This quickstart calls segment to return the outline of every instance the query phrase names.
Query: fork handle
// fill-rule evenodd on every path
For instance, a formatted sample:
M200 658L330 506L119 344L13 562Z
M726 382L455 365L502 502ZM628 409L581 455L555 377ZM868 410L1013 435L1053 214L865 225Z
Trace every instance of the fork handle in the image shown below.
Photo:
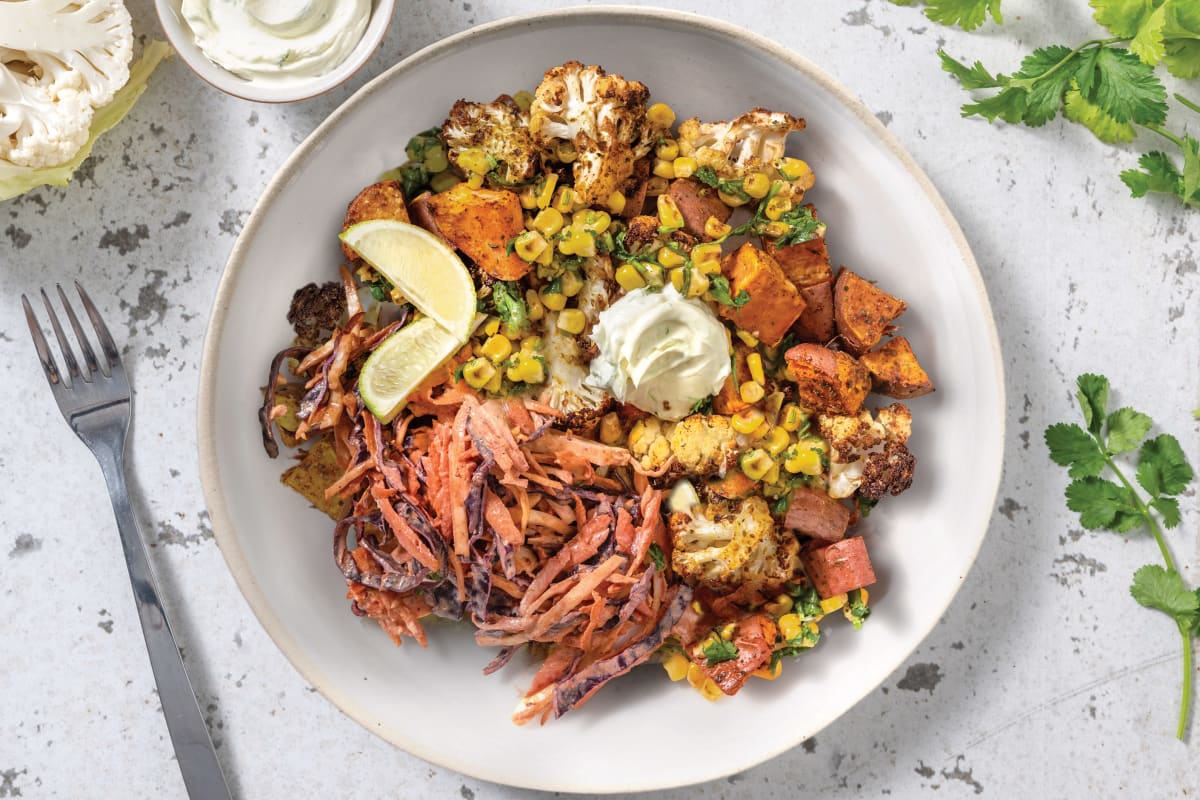
M123 443L101 450L97 454L108 488L131 581L133 593L161 704L178 763L190 800L228 800L231 796L215 752L207 726L186 673L179 650L160 599L157 580L150 562L146 546L131 506L125 479Z

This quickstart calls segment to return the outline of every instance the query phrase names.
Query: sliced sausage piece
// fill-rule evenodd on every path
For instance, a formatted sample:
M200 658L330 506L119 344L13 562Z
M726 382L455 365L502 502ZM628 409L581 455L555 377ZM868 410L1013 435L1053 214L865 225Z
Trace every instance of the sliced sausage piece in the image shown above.
M721 201L715 189L692 178L674 180L670 185L668 194L676 203L684 220L685 230L707 242L711 238L705 235L705 224L710 217L716 217L722 222L726 222L733 211Z
M737 649L737 655L735 659L719 663L711 667L705 667L706 672L726 695L734 695L739 691L752 673L770 662L772 649L777 633L777 626L771 618L763 614L757 614L738 621L732 640Z
M843 539L851 518L851 510L824 491L807 487L798 487L792 494L785 519L785 526L830 544Z
M836 543L805 551L800 557L806 573L820 597L824 599L873 584L876 580L862 537L851 537Z
M622 189L622 193L625 198L625 205L619 216L630 219L641 214L644 208L650 171L650 159L646 158L635 162L633 173L626 181Z

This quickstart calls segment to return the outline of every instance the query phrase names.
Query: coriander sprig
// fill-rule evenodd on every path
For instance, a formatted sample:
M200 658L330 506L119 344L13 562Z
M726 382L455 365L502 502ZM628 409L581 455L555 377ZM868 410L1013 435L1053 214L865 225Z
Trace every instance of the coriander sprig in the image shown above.
M1052 461L1067 467L1072 481L1066 489L1067 507L1079 513L1083 528L1128 532L1141 528L1149 529L1166 565L1149 564L1135 571L1130 593L1140 605L1162 611L1175 621L1182 639L1184 670L1177 736L1184 739L1192 694L1192 637L1200 634L1200 591L1186 589L1162 530L1176 527L1182 519L1176 498L1195 477L1178 440L1166 433L1147 440L1153 422L1150 417L1127 406L1108 413L1109 381L1104 377L1087 373L1077 377L1078 397L1086 428L1074 423L1057 423L1046 428L1045 439ZM1127 478L1114 457L1137 451L1136 479L1148 498L1147 502ZM1106 469L1117 478L1117 482L1101 477Z
M989 15L999 24L1003 22L1000 5L1002 0L928 0L925 9L925 15L934 22L945 25L956 25L967 31L980 27ZM904 6L913 5L914 0L890 0L894 4Z

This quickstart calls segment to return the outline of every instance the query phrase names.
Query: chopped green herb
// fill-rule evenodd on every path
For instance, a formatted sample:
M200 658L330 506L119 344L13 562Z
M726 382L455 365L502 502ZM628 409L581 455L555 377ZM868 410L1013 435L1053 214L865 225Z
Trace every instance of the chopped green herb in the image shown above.
M528 311L519 284L513 282L497 281L492 288L492 300L496 313L500 318L505 327L514 332L519 333L524 331L529 327Z
M691 408L691 412L694 414L712 414L714 397L712 394L696 401Z
M658 544L652 543L647 550L648 554L655 566L656 570L660 572L665 571L666 567L666 558L664 552Z
M863 599L861 589L855 589L848 592L847 605L847 616L851 622L855 629L861 629L863 622L870 616L870 609Z
M422 163L408 163L399 168L401 186L406 200L411 201L428 188L430 177Z
M736 659L738 655L738 648L731 642L715 636L713 640L703 648L703 652L707 660L707 666L710 667L720 663Z
M750 301L750 295L745 289L739 290L736 296L731 296L729 282L724 276L716 275L710 277L710 285L709 290L718 303L736 308L740 308Z

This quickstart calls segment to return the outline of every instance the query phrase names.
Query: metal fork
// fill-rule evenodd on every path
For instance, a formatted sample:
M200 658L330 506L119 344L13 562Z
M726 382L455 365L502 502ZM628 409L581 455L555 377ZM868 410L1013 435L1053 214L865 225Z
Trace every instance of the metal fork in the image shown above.
M158 584L129 499L124 472L124 447L132 413L131 388L112 337L87 292L75 281L82 304L96 334L107 370L103 369L61 285L55 286L82 353L82 370L44 288L41 295L71 381L65 382L27 297L22 295L23 307L39 358L63 417L98 460L110 494L140 620L164 714L186 789L191 800L228 800L230 794L214 750L210 736L182 662L182 658L159 598Z

